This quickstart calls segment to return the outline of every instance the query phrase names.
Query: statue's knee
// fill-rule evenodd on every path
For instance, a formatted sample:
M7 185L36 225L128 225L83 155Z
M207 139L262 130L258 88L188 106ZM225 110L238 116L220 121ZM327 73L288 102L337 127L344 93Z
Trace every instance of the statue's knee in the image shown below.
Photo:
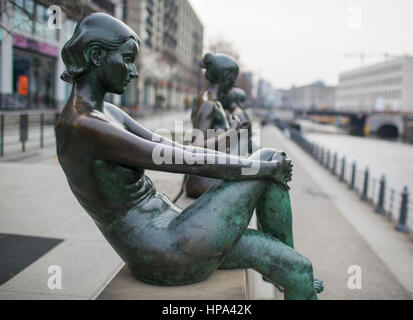
M308 275L312 275L313 269L311 261L307 258L297 253L297 256L291 260L293 268L292 267L291 273L297 278L307 277Z
M298 269L299 272L305 274L311 274L312 276L313 271L313 267L311 262L308 258L304 257L302 257L298 263L297 265Z

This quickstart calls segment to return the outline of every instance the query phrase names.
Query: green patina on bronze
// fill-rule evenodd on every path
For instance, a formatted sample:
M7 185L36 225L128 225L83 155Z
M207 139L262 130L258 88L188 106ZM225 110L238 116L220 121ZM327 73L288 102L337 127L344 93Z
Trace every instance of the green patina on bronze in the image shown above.
M122 94L129 82L138 76L134 62L138 54L140 42L136 34L122 22L102 13L95 13L79 21L73 36L66 44L61 54L67 69L61 77L73 84L71 95L66 104L56 125L57 155L72 191L82 206L94 220L104 236L125 262L138 280L157 285L182 285L204 280L217 269L240 268L253 268L275 283L283 287L286 299L316 299L316 289L320 283L314 282L311 262L293 249L290 204L287 183L291 178L292 165L283 153L273 149L262 149L245 160L212 150L181 145L160 137L141 126L116 106L102 101L107 92ZM158 193L150 180L145 174L145 169L184 174L192 174L215 179L223 178L189 207L182 209L174 205L165 195ZM158 147L167 152L179 150L187 156L196 154L198 163L208 155L215 155L220 162L214 164L193 165L176 162L156 164L152 155ZM254 210L256 208L261 231L247 229ZM254 165L260 168L253 174L243 175L241 171Z

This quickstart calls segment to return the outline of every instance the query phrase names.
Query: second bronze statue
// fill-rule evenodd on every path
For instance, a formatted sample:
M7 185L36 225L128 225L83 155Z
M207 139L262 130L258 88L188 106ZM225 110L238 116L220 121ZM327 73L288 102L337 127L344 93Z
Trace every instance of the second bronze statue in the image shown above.
M72 192L86 212L91 216L102 233L138 280L157 285L184 285L204 280L218 269L241 268L253 268L275 283L283 287L286 299L317 299L316 293L322 289L321 283L314 280L311 262L293 249L292 216L287 182L291 180L292 165L285 155L274 149L259 150L246 159L207 149L181 145L156 135L142 126L116 106L103 101L106 93L122 94L131 80L139 77L135 65L141 43L135 32L121 21L102 13L95 13L84 18L77 25L73 35L63 48L62 55L66 68L61 78L72 83L72 91L56 125L57 156ZM173 204L166 195L159 193L145 173L146 169L172 173L188 174L223 180L218 182L190 206L182 209ZM173 158L165 164L154 160L154 155L158 149ZM248 226L255 208L261 230L251 230ZM217 163L204 163L207 156L216 157ZM194 161L175 161L178 154ZM250 168L259 168L252 174L244 174Z
M240 88L236 88L235 84L239 71L239 67L236 61L230 56L223 54L218 54L214 55L207 53L204 57L201 63L201 67L206 69L205 75L210 84L203 96L200 104L194 107L191 117L192 123L194 130L199 130L204 138L202 141L197 141L199 146L235 155L247 156L252 149L252 143L251 122L245 111L241 108L242 96L243 92ZM184 181L185 192L188 197L197 199L210 187L218 182L214 179L196 176L187 176ZM240 134L243 130L248 134L244 135ZM218 150L221 145L223 150Z

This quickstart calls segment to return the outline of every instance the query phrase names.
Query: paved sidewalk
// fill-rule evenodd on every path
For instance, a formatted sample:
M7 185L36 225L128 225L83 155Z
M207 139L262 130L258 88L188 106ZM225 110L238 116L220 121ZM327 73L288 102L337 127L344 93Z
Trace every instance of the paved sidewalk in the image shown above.
M413 252L411 240L393 230L391 225L382 223L380 216L375 215L368 206L364 207L355 196L322 169L292 142L285 139L275 127L264 127L261 138L262 147L274 147L285 150L294 162L294 179L292 183L292 200L294 219L295 248L313 261L316 276L325 281L326 291L318 297L323 299L410 299L408 276L413 280L412 267L409 260ZM124 264L102 236L93 222L79 205L70 190L55 157L32 163L0 163L0 233L11 233L60 238L66 240L0 287L0 299L94 299ZM178 193L182 180L182 175L148 172L159 191L164 192L172 198ZM47 267L52 264L61 266L63 273L63 290L50 290L47 286ZM362 269L362 290L350 290L347 286L348 277L347 270L350 265L359 265ZM338 201L344 201L344 205L364 220L357 224L352 217L344 213ZM178 204L184 207L190 203L190 199L182 198ZM375 236L385 236L382 242L375 240ZM261 298L272 298L263 294L257 296ZM410 247L410 256L406 258L406 252ZM392 244L386 249L385 243ZM371 242L378 242L374 247ZM389 253L392 260L389 264Z
M0 163L0 170L1 181L0 186L0 233L6 233L37 236L64 239L64 241L0 287L0 299L90 299L99 293L102 287L123 264L120 259L103 237L93 222L80 206L72 194L56 158L34 164ZM47 283L49 276L47 270L50 265L59 265L62 269L62 290L52 290L48 288Z

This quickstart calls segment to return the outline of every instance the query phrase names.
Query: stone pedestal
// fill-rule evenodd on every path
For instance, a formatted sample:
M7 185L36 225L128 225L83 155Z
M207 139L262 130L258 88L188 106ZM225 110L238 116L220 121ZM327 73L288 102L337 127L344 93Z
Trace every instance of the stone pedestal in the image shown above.
M114 278L97 298L99 300L243 300L247 299L247 293L246 270L219 270L212 274L207 280L194 284L182 286L174 286L170 287L149 285L136 280L125 265Z

